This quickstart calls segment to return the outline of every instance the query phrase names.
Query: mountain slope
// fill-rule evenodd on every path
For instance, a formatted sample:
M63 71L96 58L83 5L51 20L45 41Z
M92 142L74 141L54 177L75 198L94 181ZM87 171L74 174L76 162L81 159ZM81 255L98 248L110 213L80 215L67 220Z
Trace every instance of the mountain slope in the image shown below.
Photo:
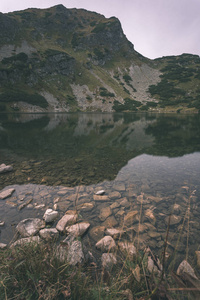
M135 51L133 46L127 39L122 30L119 20L114 17L108 19L99 14L80 9L68 9L61 5L57 5L48 9L29 9L6 14L0 14L0 111L92 111L130 111L154 109L162 109L166 106L157 90L162 84L162 73L167 74L168 59L164 59L151 61ZM199 64L197 57L195 64Z

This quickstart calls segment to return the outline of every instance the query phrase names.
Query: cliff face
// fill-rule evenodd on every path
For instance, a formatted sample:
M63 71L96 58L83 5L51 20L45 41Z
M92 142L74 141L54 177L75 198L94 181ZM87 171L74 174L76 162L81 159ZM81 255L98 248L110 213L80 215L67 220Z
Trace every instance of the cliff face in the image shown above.
M168 64L167 60L157 61L152 61L144 57L135 51L133 46L127 39L123 32L119 20L114 17L107 19L102 15L84 10L68 9L61 5L58 5L48 9L29 9L6 14L0 14L0 111L11 111L15 110L30 111L74 111L78 110L87 111L131 111L153 109L159 107L160 95L148 87L157 85L162 81L160 69Z

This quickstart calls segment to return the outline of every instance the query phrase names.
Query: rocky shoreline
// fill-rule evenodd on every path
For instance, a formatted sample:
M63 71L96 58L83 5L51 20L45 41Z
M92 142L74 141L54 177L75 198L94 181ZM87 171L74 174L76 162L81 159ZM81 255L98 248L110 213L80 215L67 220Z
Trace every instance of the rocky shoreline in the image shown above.
M0 244L1 251L8 249L14 249L25 245L46 243L52 245L55 257L62 263L67 263L72 266L85 265L92 265L107 271L111 270L114 266L121 265L124 260L135 261L140 250L146 255L148 272L161 276L163 268L162 263L158 258L164 252L166 261L170 260L174 252L178 252L178 259L176 263L178 277L189 276L198 281L195 271L185 259L185 241L188 235L186 220L192 219L190 223L190 236L194 236L194 230L198 230L198 205L195 190L191 192L188 186L182 186L175 196L151 195L147 185L143 185L140 190L134 185L128 185L123 181L105 182L99 185L83 186L72 188L60 186L49 186L29 184L25 185L10 185L0 191L0 207L2 211L0 222L1 237ZM189 253L196 257L197 265L200 269L200 252L195 243L189 243ZM132 271L136 281L140 281L142 271L137 264ZM6 244L3 239L10 234L10 225L14 226L13 235ZM0 165L7 172L11 172L10 166ZM8 223L7 217L14 221L13 225ZM181 236L182 240L177 244L177 239ZM195 240L198 244L198 235ZM170 228L167 236L167 228Z

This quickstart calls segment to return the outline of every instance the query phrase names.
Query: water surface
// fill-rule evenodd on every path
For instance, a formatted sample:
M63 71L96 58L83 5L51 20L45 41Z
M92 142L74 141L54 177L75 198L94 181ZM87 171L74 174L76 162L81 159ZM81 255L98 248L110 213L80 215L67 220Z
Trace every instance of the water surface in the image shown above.
M6 242L11 238L14 226L22 219L28 217L42 216L46 208L54 206L56 198L60 198L57 207L61 215L68 209L73 209L75 204L72 195L78 194L78 205L88 203L92 204L91 208L81 211L82 218L90 221L93 227L101 225L106 226L123 227L124 218L131 210L138 210L141 214L141 222L144 226L139 230L140 238L158 250L162 248L167 226L166 218L170 213L180 217L180 222L170 226L170 251L175 249L179 231L181 237L179 247L180 251L183 255L188 235L191 254L197 249L200 242L199 233L200 201L200 115L127 114L76 113L72 114L51 114L47 115L39 114L0 114L0 163L10 164L15 168L13 172L0 175L0 190L14 184L16 190L11 199L0 200L0 220L5 221L6 225L1 229L0 242ZM109 199L105 201L95 201L93 195L99 189L105 189ZM102 208L111 207L110 215L106 218L101 216ZM132 234L128 233L129 240L138 233L137 223L133 223ZM32 198L31 204L19 211L19 204ZM151 220L144 215L149 209L154 215L156 220ZM189 231L185 220L189 220ZM45 205L41 208L35 208L41 204Z

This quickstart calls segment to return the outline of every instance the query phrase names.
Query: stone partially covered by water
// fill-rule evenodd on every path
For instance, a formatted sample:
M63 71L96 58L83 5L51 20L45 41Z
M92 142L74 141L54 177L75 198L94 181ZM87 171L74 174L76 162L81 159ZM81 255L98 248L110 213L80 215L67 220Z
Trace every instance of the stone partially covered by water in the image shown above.
M134 255L135 257L137 253L136 248L133 244L134 243L127 242L128 241L124 242L119 242L118 245L120 250L125 256L126 257L130 258L128 259L133 259Z
M13 167L9 165L1 164L0 167L0 174L9 172L13 170Z
M116 248L116 244L114 240L111 236L106 236L101 239L101 240L97 242L95 246L97 246L95 247L103 252L106 252L115 250Z
M59 233L57 229L55 228L44 228L46 229L41 229L39 232L40 237L48 241L52 240L56 241L54 240L58 239L59 235Z
M30 237L22 238L13 243L12 243L10 247L12 248L17 246L21 246L28 245L32 243L33 244L37 244L41 242L41 240L39 236L34 236Z
M11 188L4 190L0 192L0 200L5 199L11 196L15 190L14 188Z
M69 226L65 228L65 232L72 235L76 236L80 236L84 235L86 231L87 231L90 226L90 223L86 222L81 222L74 225L70 226Z
M58 211L55 211L51 209L47 209L45 212L44 216L43 217L43 218L46 223L50 223L56 220L57 219L59 214Z
M117 263L117 259L115 254L111 253L103 253L101 259L102 267L108 270L110 270L113 266L114 265L118 264Z
M41 229L45 227L44 222L42 220L35 218L30 218L28 219L23 220L17 225L16 229L23 238L28 237L36 235L39 231Z
M56 226L56 229L61 232L64 232L65 228L69 225L76 223L78 215L77 217L77 214L65 214L58 222Z
M177 275L182 276L185 274L189 274L192 278L197 279L198 279L194 271L194 270L189 263L185 260L183 260L179 266L177 270Z

